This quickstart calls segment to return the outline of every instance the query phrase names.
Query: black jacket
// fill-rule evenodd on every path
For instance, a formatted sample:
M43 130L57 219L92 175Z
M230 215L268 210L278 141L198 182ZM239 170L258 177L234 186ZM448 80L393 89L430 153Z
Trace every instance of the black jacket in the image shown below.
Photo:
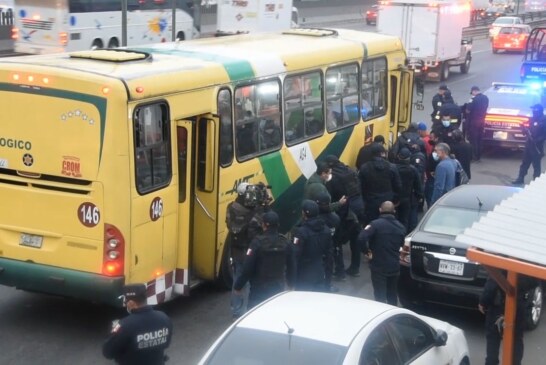
M358 241L359 247L362 247L365 253L368 249L372 252L372 258L369 264L371 270L387 274L396 274L400 271L399 256L399 249L403 246L406 230L404 226L391 214L382 214L379 218L373 221L361 231L358 237Z
M542 156L544 153L544 144L546 137L546 118L543 117L538 120L535 118L531 118L529 129L526 131L527 135L527 139L525 147L525 152L533 155Z
M372 146L375 144L380 144L376 142L372 142L374 143L361 147L358 153L356 161L356 168L360 170L361 166L367 162L371 161L373 158L372 150Z
M471 167L472 153L473 149L471 144L465 141L461 141L459 142L454 142L450 145L451 149L451 153L454 154L456 159L460 162L463 169L467 175L470 180L471 176Z
M120 320L118 324L113 328L110 336L103 345L103 355L109 359L114 359L119 365L160 365L164 364L164 350L169 347L171 341L173 328L172 323L168 316L162 312L154 310L149 306L145 306L137 309L134 309L130 315Z
M359 171L359 175L361 186L362 195L365 201L370 199L374 199L380 197L385 200L396 201L399 195L401 187L400 177L395 166L383 158L379 157L374 157L373 160L363 165Z
M401 188L399 198L400 201L407 200L411 203L416 203L423 195L423 187L421 181L421 177L418 171L414 166L410 164L409 160L404 161L399 161L396 165L400 176L401 184Z
M467 120L467 128L480 130L484 128L484 123L488 108L489 104L489 100L487 96L481 93L479 93L472 98L471 102L466 104Z

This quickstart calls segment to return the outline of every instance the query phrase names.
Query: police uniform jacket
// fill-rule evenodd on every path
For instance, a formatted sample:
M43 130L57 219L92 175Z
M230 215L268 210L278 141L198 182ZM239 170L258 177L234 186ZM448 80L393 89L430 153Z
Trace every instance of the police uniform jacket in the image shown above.
M417 203L417 200L423 196L423 187L421 181L421 177L416 167L410 164L409 160L405 161L399 161L396 165L400 176L401 184L400 197L399 195L400 201L410 201L410 203Z
M393 275L399 273L400 268L399 261L399 249L403 246L406 230L404 226L391 214L381 214L379 218L373 221L362 230L358 237L358 244L365 252L369 249L372 253L372 258L369 263L371 271L380 272L387 275Z
M528 134L528 136L525 148L525 152L534 155L542 156L544 153L544 144L546 137L546 118L543 117L538 120L535 118L531 118Z
M235 290L241 290L248 281L250 281L251 287L251 293L262 290L267 292L273 295L284 290L286 282L289 286L293 286L295 271L295 262L291 245L287 238L282 235L275 229L270 228L262 234L254 238L247 251L241 275L237 279L234 285Z
M373 160L363 165L359 172L359 176L361 184L362 195L365 201L372 200L379 198L383 201L388 200L392 201L397 199L401 188L400 178L396 167L383 158L375 156Z
M230 236L230 241L231 257L238 262L243 262L247 250L251 241L257 234L261 233L261 216L263 215L264 211L262 207L248 207L244 205L244 199L242 196L238 196L235 201L234 201L228 205L226 215L226 222Z
M323 284L325 275L325 269L323 263L323 258L327 263L332 259L333 251L333 243L330 230L319 217L314 217L306 220L295 230L293 238L293 248L295 253L297 269L296 281L295 285L296 289L311 289Z
M109 337L103 345L103 355L109 359L114 359L119 365L160 365L164 364L164 350L169 347L171 341L173 328L172 323L168 316L162 312L154 310L149 306L145 306L140 308L134 309L130 315L120 320L118 324L113 328Z
M481 93L479 93L473 97L470 103L468 103L466 109L468 114L467 118L468 122L468 128L473 129L480 130L484 128L484 123L489 103L489 100L487 96Z

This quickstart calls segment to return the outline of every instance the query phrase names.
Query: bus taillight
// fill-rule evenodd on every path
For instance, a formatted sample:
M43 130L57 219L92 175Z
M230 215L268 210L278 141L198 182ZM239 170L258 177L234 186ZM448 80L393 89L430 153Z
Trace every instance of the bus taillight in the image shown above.
M68 42L68 34L65 32L60 32L59 35L59 41L62 46L66 46Z
M16 41L17 40L19 39L19 29L16 27L12 27L11 35L11 39Z
M121 276L124 272L124 249L125 243L124 238L119 229L110 224L105 224L104 229L104 251L102 273L107 276Z

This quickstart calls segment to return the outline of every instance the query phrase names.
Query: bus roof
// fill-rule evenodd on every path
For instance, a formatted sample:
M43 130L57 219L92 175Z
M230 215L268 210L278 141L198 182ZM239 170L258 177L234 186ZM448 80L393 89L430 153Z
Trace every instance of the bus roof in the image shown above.
M129 53L133 51L150 53L151 57L119 57L119 49L111 60L99 60L68 54L17 57L0 60L4 64L20 64L21 69L26 70L35 66L40 68L40 72L50 72L55 73L70 70L76 72L75 79L80 72L105 76L122 80L128 86L130 98L135 100L222 83L228 83L269 76L281 73L308 70L325 65L338 63L344 60L355 60L395 51L404 52L399 38L384 35L347 30L324 30L296 29L285 33L271 33L251 34L131 47L121 50ZM405 55L400 54L400 59L394 59L399 64L404 65ZM54 69L44 71L41 67L50 67Z

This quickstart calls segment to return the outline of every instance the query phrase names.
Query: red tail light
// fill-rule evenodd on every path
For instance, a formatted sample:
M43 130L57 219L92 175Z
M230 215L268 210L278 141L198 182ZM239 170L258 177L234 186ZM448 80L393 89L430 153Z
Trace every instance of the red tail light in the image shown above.
M16 41L17 40L19 39L19 29L15 27L12 27L11 35L11 39Z
M102 273L107 276L120 276L124 274L124 265L125 257L124 259L125 243L124 238L119 229L113 225L109 224L105 224L104 229L104 249Z
M367 11L366 14L369 15L371 14L371 11Z
M68 34L65 32L60 32L59 35L59 41L62 46L66 46L68 42Z

